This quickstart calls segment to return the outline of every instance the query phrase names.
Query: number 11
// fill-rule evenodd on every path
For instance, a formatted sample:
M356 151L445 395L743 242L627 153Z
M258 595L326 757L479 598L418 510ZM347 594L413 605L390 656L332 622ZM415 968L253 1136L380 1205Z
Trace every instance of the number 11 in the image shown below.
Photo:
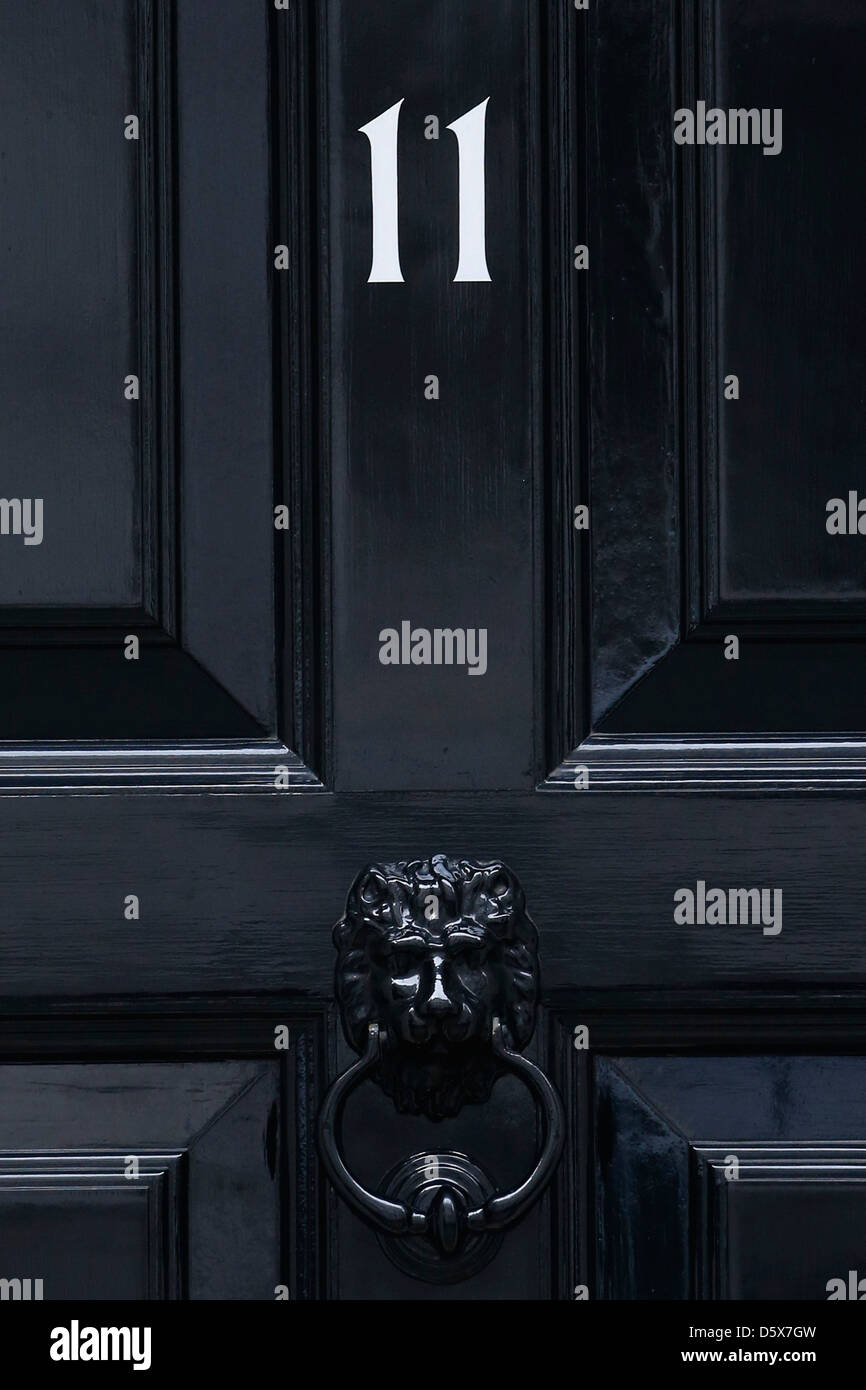
M398 140L401 109L404 103L403 98L359 130L370 142L373 222L373 258L368 283L403 283L399 241ZM458 140L459 160L459 260L455 282L491 282L486 255L486 202L485 161L487 99L448 126Z

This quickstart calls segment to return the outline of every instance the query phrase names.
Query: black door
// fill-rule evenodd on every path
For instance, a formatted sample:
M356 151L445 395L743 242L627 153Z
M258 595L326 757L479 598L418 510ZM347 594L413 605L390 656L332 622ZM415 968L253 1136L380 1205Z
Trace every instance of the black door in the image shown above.
M866 1297L866 878L861 851L866 783L866 488L860 426L866 386L859 93L866 54L866 9L849 0L192 0L5 0L0 9L0 1050L0 1296L5 1299L829 1299Z

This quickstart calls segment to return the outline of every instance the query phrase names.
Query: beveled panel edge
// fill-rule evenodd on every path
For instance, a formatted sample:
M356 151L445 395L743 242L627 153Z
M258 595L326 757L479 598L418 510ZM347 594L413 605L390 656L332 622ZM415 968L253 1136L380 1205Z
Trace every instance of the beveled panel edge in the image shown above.
M154 742L147 744L99 742L83 742L48 744L0 743L0 795L79 794L87 795L158 792L163 795L267 793L279 796L288 792L325 790L322 783L300 758L277 739L252 742L230 740L199 742Z
M866 787L866 738L845 735L821 738L760 737L676 738L653 735L629 737L591 735L539 783L536 790L587 792L651 792L656 793L734 791L756 792L863 791Z

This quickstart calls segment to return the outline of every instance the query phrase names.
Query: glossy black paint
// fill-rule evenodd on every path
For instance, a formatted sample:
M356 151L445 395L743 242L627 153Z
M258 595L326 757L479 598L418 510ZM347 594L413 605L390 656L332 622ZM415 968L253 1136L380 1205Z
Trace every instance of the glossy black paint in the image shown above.
M434 855L429 859L368 867L359 873L347 897L346 911L333 933L338 952L336 987L346 1039L363 1056L335 1081L324 1101L319 1120L320 1152L334 1187L356 1213L384 1234L402 1238L398 1246L383 1245L401 1267L433 1282L451 1283L478 1272L495 1254L499 1243L480 1238L514 1225L540 1197L560 1160L564 1139L564 1108L554 1088L539 1067L520 1055L534 1032L538 988L537 931L528 915L520 882L505 864ZM497 1192L484 1171L461 1154L438 1152L411 1157L388 1175L388 1189L403 1200L367 1191L353 1176L341 1153L341 1115L351 1092L369 1075L393 1098L398 1111L438 1120L458 1114L467 1102L485 1103L497 1078L510 1072L522 1079L539 1102L544 1144L530 1175L509 1193ZM436 1258L416 1255L406 1237L426 1238Z
M55 0L4 8L2 42L6 99L2 128L5 206L14 210L3 252L3 365L0 374L4 495L44 498L46 536L39 547L6 536L0 551L0 738L19 741L241 739L288 733L277 711L273 503L275 477L272 417L273 307L263 243L271 197L268 29L261 7L226 3L213 24L205 6L146 0L70 8ZM139 662L123 659L126 635L140 639ZM139 140L123 137L128 112L139 116ZM127 375L140 378L140 399L125 399ZM226 146L233 152L231 177L220 177Z
M864 270L851 232L863 199L847 173L858 122L854 89L843 74L866 52L864 14L850 3L746 4L740 0L652 1L608 7L586 29L589 242L596 252L588 285L588 361L581 382L589 423L588 451L574 487L592 498L591 647L585 654L592 710L571 745L593 733L633 741L661 735L775 735L777 757L809 734L849 735L861 748L836 751L837 782L862 752L863 623L862 558L857 538L828 535L826 502L858 487L860 447L856 417L863 358L862 328L853 305ZM782 152L768 158L759 146L675 146L672 113L700 101L722 108L783 109ZM805 766L830 776L833 757L805 752ZM721 654L726 634L740 636L741 661L725 661ZM740 399L724 399L727 375L739 377Z
M3 1278L42 1277L44 1300L111 1299L272 1299L281 1268L279 1211L283 1144L279 1140L272 1164L261 1141L270 1114L281 1112L279 1063L266 1061L73 1064L3 1067L0 1077L5 1152L0 1161Z
M847 1284L850 1270L862 1270L864 1150L862 1105L864 1058L794 1056L609 1058L597 1063L595 1078L598 1204L598 1296L665 1299L826 1299L833 1280ZM652 1210L640 1194L652 1183Z
M398 13L378 0L323 4L329 73L323 116L328 126L324 181L328 307L325 318L328 428L333 528L332 604L335 783L342 789L491 788L530 785L536 757L532 704L540 638L532 551L540 523L540 229L534 210L540 205L540 128L539 33L544 8L527 0L500 0L493 26L487 0L466 0L460 7L405 0ZM359 128L402 98L399 165L403 284L367 284L371 252L370 150ZM487 98L486 147L487 256L492 283L453 283L458 262L457 145L446 126ZM379 632L404 620L419 628L487 628L489 636L488 672L478 679L446 667L381 666ZM432 113L440 120L440 139L425 139L425 120ZM424 399L428 374L440 377L440 399Z
M49 528L42 548L0 535L0 1091L1 1277L49 1275L63 1294L169 1297L472 1299L815 1297L857 1264L864 1226L861 1102L866 1012L861 540L824 531L823 500L857 487L862 282L857 83L864 41L862 7L851 0L637 0L576 11L571 1L297 0L283 12L263 0L6 0L0 20L0 443L8 493L45 494ZM380 1235L332 1194L315 1150L316 1116L329 1087L355 1060L336 1018L330 929L359 865L428 855L431 847L512 866L540 924L543 989L525 1060L552 1079L565 1105L565 1153L549 1189L517 1225L474 1246L475 1268L456 1283L427 1282L444 1263L429 1241ZM432 1120L363 1078L344 1104L342 1149L361 1188L414 1209L424 1158L437 1153L472 1210L526 1182L543 1139L532 1094L507 1068L484 1102ZM450 134L424 141L428 113L445 125L488 96L489 284L455 285L457 152ZM358 127L402 96L402 285L369 286L369 155ZM784 152L674 148L673 109L711 99L785 108ZM377 633L398 621L489 628L489 673L380 665ZM672 894L695 880L783 888L784 932L675 925ZM458 1198L441 1195L433 1220L445 1249L460 1229ZM716 391L723 370L740 375L742 399L728 408ZM46 1196L57 1162L74 1178L61 1202ZM144 138L126 149L122 118L137 107ZM130 411L121 384L137 366L145 389ZM723 662L721 637L742 635L740 665ZM122 662L126 632L142 634L142 661ZM131 1190L119 1162L138 1150L142 1175ZM746 1179L734 1188L722 1169L740 1150ZM573 507L591 505L590 534L573 531ZM440 400L423 399L427 372L441 376ZM289 531L274 531L273 507L289 505ZM589 245L590 271L574 270L576 244ZM140 896L140 920L123 917L129 893Z
M369 865L358 873L347 895L345 911L333 932L336 950L335 989L346 1039L358 1054L368 1050L372 1024L383 1045L374 1076L402 1113L425 1114L434 1121L458 1113L466 1103L485 1103L501 1069L491 1044L500 1023L507 1047L522 1052L534 1033L539 989L538 935L517 876L499 859L481 862L464 857L436 854L413 861Z

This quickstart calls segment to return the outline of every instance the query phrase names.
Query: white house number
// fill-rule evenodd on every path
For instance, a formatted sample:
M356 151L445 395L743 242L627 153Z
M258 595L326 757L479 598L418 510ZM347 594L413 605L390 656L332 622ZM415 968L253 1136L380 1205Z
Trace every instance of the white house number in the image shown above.
M373 222L373 257L368 283L402 283L399 236L398 143L401 110L405 98L359 129L370 142ZM459 153L459 260L455 282L487 282L491 281L486 258L486 211L485 160L487 99L446 127L457 137Z

